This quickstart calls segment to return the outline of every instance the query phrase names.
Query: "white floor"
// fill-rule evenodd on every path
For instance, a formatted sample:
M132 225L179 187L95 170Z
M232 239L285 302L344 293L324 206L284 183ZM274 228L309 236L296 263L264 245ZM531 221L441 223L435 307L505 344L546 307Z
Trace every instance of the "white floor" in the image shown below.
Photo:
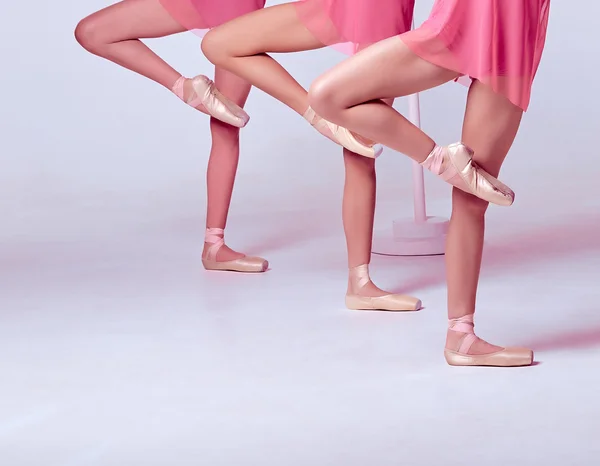
M481 288L479 334L496 343L534 346L539 364L523 369L467 369L446 367L442 357L445 323L443 258L373 258L373 276L382 287L411 290L422 298L427 308L415 314L358 313L344 310L344 248L336 212L258 215L259 223L243 216L231 224L230 243L251 253L262 253L271 260L272 270L262 275L237 275L203 272L199 260L202 216L170 208L147 211L130 201L112 205L106 200L104 207L47 208L45 230L36 230L26 214L19 217L27 234L4 235L2 246L2 308L0 334L0 463L7 466L144 465L465 465L595 464L600 452L596 438L599 426L598 365L600 361L599 264L598 225L592 208L572 222L564 210L558 225L552 220L527 221L525 206L509 217L502 208L490 211L490 238ZM391 211L383 201L380 211ZM67 217L73 223L61 227Z

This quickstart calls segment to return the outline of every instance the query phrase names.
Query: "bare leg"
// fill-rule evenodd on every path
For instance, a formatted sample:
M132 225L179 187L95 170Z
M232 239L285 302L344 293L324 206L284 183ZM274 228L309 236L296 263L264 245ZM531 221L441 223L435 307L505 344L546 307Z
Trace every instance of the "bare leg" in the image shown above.
M405 154L454 186L499 205L511 205L515 194L506 186L477 166L472 164L472 150L463 144L440 147L426 134L389 106L384 104L381 99L405 96L438 86L457 77L459 73L439 67L417 56L403 43L400 37L393 37L373 45L335 67L313 83L310 90L309 101L316 112L332 122Z
M299 21L294 4L284 4L263 9L235 19L210 31L203 40L202 49L207 58L216 65L228 70L249 81L256 87L267 93L302 115L308 107L307 91L278 63L266 53L289 53L316 49L324 47Z
M375 160L363 157L344 149L344 160L346 176L344 188L342 214L348 254L348 268L352 269L365 264L369 264L371 260L373 229L376 200L376 181ZM373 297L387 295L390 293L379 289L371 280L361 288L353 277L349 275L347 294Z
M88 51L157 82L168 89L174 92L174 85L181 75L143 43L140 39L163 37L186 31L183 27L173 19L157 0L124 0L99 11L81 20L75 31L76 40ZM183 100L188 101L192 100L195 94L191 79L186 79L183 83ZM195 108L205 114L209 113L202 104L194 104Z
M207 228L218 228L225 229L239 160L239 129L211 117L210 124L212 139L212 144L207 173L207 217L206 224ZM215 82L220 91L240 107L244 106L251 88L249 83L225 70L216 67ZM235 252L225 245L217 252L217 261L228 261L241 258L245 255ZM205 243L205 255L210 245Z
M307 92L283 67L265 53L288 53L316 49L324 46L299 21L294 4L285 4L264 9L236 19L209 32L203 40L203 50L209 60L248 80L254 85L282 102L300 114L304 114L308 106ZM369 264L371 255L376 182L374 161L357 155L345 149L346 182L344 190L343 216L349 257L349 268ZM387 294L370 282L359 290L352 287L353 282L349 280L349 292L369 296L381 296Z
M363 157L344 149L345 179L342 214L348 254L348 263L349 269L353 269L364 264L370 264L372 251L372 243L376 202L376 179L375 160ZM380 289L371 281L361 288L357 286L356 280L350 275L348 283L348 294L373 297L388 295L390 293ZM385 103L393 106L393 99L388 99Z
M342 212L345 233L347 242L348 258L348 266L351 268L370 263L371 257L373 225L376 200L376 180L375 161L344 150L344 161L346 174L343 199Z
M183 32L184 28L171 17L158 0L124 0L84 18L78 25L75 32L76 39L86 50L146 77L171 90L181 75L144 44L139 38L157 38ZM207 227L225 228L239 156L239 129L216 120L212 118L211 123L212 145L207 174L208 205L207 214ZM241 106L245 103L250 90L250 84L222 70L217 69L215 79L222 92ZM224 246L218 251L218 260L233 260L243 256ZM188 80L184 86L184 96L188 97L193 91Z
M483 249L485 222L484 217L488 206L487 202L454 188L452 214L447 243L446 258L448 293L448 315L450 319L455 319L475 312L477 288L479 279ZM475 81L470 88L464 121L462 138L464 142L475 150L474 160L493 176L497 176L517 133L522 115L522 110L511 103L503 96L492 91L491 88ZM471 348L470 354L486 354L500 349L479 339ZM449 330L448 335L448 347L455 347L463 335Z
M341 63L315 81L311 87L309 98L311 105L321 116L368 138L392 148L407 155L418 162L423 162L431 152L435 145L434 141L394 109L377 99L392 98L408 95L438 86L457 77L457 73L436 66L418 57L396 36L373 45Z
M159 57L143 43L138 39L162 37L185 31L167 12L161 5L158 0L124 0L97 12L83 19L78 25L75 31L75 36L78 42L88 51L144 76L156 82L169 89L181 75Z

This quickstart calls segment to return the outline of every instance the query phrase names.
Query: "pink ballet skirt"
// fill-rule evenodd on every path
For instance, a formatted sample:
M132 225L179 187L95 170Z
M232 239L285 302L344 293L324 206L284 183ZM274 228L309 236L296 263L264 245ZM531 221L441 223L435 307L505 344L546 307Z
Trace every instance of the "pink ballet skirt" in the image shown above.
M400 37L412 51L427 61L447 69L453 70L492 87L495 92L505 95L510 101L524 110L528 109L532 84L540 62L545 42L550 4L550 0L436 0L430 15L422 26Z
M264 7L266 0L160 0L161 4L176 21L188 30L196 30L200 32L213 28L242 15L255 11Z
M311 32L318 39L325 45L331 46L346 53L351 54L362 48L377 42L403 33L411 29L415 0L299 0L296 4L297 13L300 20Z

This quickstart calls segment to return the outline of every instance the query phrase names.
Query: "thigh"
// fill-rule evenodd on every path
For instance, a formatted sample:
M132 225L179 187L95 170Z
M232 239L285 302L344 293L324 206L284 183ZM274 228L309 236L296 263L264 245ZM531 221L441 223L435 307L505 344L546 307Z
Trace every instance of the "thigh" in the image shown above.
M251 88L251 84L232 73L219 67L215 67L215 83L220 92L242 108L245 104Z
M316 49L325 47L303 24L299 19L294 2L266 8L244 15L215 28L207 34L205 40L212 41L218 41L219 47L227 50L228 55L239 57L248 56L264 53L289 53Z
M399 35L371 45L333 68L320 78L316 86L325 86L335 94L336 103L347 108L376 99L388 99L412 94L436 87L457 77L457 73L432 64L424 60L412 52L401 40Z
M124 0L98 11L84 20L93 25L94 33L102 37L104 42L116 42L133 39L162 37L185 31L183 27L171 17L158 0Z

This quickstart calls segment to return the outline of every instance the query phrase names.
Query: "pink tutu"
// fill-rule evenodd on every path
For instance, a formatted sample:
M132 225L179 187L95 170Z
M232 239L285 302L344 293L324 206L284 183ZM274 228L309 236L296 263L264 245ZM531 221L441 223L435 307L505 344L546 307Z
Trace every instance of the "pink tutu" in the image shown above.
M359 49L390 37L398 35L410 30L412 25L414 5L415 0L301 0L296 3L298 16L304 25L325 45L329 45L350 54L355 52Z
M176 21L188 30L206 30L220 25L235 18L259 9L264 7L266 0L160 0L161 4Z
M421 27L402 35L402 39L412 51L424 59L439 66L456 71L491 86L494 91L505 95L510 101L524 110L528 108L532 84L540 62L545 42L548 19L550 0L437 0L429 17Z

